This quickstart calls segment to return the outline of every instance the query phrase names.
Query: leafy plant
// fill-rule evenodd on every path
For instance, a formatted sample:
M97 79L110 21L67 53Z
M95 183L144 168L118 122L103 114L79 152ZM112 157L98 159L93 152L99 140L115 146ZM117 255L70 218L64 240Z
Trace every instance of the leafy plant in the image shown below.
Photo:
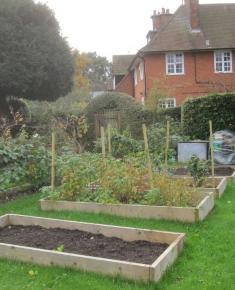
M192 138L198 139L205 140L209 137L209 130L208 126L209 120L212 120L213 126L214 131L217 131L227 129L235 130L235 93L226 93L224 94L215 94L199 98L194 98L187 101L183 106L183 121L184 133Z
M209 169L208 162L205 160L201 160L195 155L193 155L190 160L188 164L188 169L190 173L190 174L193 178L194 183L195 187L200 187L202 184L205 178L205 177L208 173Z
M55 251L60 252L64 252L65 247L64 247L63 243L62 245L59 245L55 250Z

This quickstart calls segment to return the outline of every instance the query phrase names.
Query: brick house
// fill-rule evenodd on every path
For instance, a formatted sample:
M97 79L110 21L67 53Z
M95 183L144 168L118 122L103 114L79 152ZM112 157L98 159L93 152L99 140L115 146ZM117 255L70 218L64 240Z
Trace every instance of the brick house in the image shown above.
M186 98L200 96L215 92L235 91L235 4L199 4L199 0L184 0L183 3L173 15L169 10L162 9L161 13L154 12L152 17L153 25L153 29L147 35L147 45L139 50L137 54L126 62L126 73L115 85L116 90L133 96L137 101L144 102L154 88L164 96L161 103L162 108L169 107L180 106ZM116 73L115 68L119 66L117 58L114 69L114 76ZM118 60L123 59L120 55Z

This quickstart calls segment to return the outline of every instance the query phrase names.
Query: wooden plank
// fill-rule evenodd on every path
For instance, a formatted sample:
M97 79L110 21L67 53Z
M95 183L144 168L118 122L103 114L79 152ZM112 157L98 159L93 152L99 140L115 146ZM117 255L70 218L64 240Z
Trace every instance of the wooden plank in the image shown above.
M145 281L158 281L170 265L175 261L183 247L183 243L185 238L185 234L159 231L155 231L132 228L86 223L37 217L9 214L0 218L0 222L4 220L4 225L39 225L46 228L61 227L67 229L78 229L90 232L101 233L107 236L124 238L126 240L146 240L152 242L168 243L170 245L158 259L151 265L102 258L68 253L64 253L53 251L9 244L0 243L0 257L15 260L34 263L49 266L57 266L68 267L108 275L117 276L121 276L129 279Z
M120 216L127 217L142 218L147 219L155 219L176 220L184 222L192 223L196 222L197 218L197 214L194 210L198 207L181 207L159 206L138 205L118 204L104 204L84 202L57 201L47 200L41 200L40 203L41 209L46 211L50 210L57 211L78 211L94 213L100 213ZM200 204L206 202L204 198ZM205 217L207 216L205 213Z

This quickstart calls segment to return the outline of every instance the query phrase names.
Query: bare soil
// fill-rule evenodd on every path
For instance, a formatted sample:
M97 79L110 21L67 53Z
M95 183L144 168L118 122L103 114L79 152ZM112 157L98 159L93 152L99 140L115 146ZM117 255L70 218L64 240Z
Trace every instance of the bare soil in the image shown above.
M57 228L53 229L48 229L37 226L10 226L0 229L0 243L6 243L15 245L31 247L50 250L58 250L58 246L64 248L64 252L112 259L132 262L146 264L152 264L166 249L169 245L168 244L154 243L139 240L137 241L128 242L115 237L106 237L101 234L94 234L78 230L70 230Z

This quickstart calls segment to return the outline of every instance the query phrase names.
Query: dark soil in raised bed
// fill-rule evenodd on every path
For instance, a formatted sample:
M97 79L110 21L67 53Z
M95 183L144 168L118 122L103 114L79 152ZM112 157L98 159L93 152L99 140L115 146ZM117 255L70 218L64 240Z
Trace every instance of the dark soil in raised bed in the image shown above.
M6 243L15 245L24 246L50 250L55 250L63 244L64 252L98 257L147 264L152 264L166 249L169 245L165 244L155 243L140 240L129 242L123 240L115 237L106 237L101 234L94 234L78 230L57 229L48 229L37 226L10 226L0 229L0 243Z
M230 167L216 167L215 170L215 175L218 176L231 176L233 174L234 170L234 168ZM176 168L171 172L175 175L189 175L189 173L187 169L188 168L181 167L183 168Z

